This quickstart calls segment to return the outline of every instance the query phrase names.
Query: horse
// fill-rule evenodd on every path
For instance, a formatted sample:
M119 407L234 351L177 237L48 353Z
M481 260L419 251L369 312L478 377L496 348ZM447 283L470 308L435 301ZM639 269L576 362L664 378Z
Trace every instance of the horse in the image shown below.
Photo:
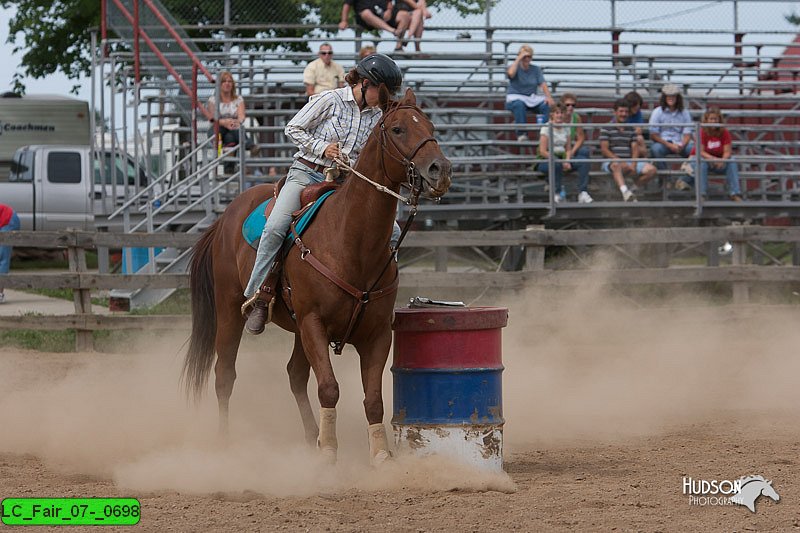
M780 497L772 486L772 481L767 480L761 475L743 477L739 480L740 488L739 492L730 498L731 502L746 506L751 512L755 513L755 502L760 495L766 496L778 502Z
M450 187L451 165L433 136L433 124L417 105L413 91L409 88L401 100L392 100L383 86L379 102L384 115L370 134L353 171L319 209L315 219L302 236L302 252L293 248L285 257L280 290L276 291L271 322L294 335L294 346L287 365L290 387L300 412L306 443L317 446L328 462L335 462L338 446L336 438L336 407L340 391L330 360L329 345L333 342L352 344L359 355L371 464L378 465L390 456L383 420L382 377L391 344L391 328L398 273L396 259L389 245L398 200L385 189L398 195L402 185L412 188L412 205L420 195L439 199ZM264 184L251 188L236 197L193 247L190 268L192 327L182 375L187 394L199 398L205 389L216 353L215 389L218 402L220 434L227 434L230 399L236 376L235 363L245 321L240 310L244 300L243 291L249 279L256 253L242 238L242 221L265 199L273 195L273 184ZM316 378L321 420L317 427L306 386L312 369ZM330 272L324 274L310 263L312 258ZM375 181L361 180L354 173Z

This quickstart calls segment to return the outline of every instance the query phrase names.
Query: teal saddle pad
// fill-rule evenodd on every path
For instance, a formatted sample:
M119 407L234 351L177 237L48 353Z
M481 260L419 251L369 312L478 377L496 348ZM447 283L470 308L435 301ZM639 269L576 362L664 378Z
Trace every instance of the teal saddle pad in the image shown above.
M247 243L256 250L264 227L266 223L265 211L267 206L274 198L270 198L257 206L245 220L242 226L242 234ZM303 231L308 227L323 203L336 190L330 190L318 198L311 207L305 211L295 225L298 235L302 235ZM287 241L293 241L294 238L290 231L286 238Z

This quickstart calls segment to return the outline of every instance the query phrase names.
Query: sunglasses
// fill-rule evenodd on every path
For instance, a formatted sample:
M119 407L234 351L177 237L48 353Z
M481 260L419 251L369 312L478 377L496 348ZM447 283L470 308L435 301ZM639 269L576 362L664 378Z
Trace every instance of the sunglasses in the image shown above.
M565 103L564 106L567 107L575 107L576 104L574 103Z
M333 55L333 52L331 51L323 51L318 53L321 55Z

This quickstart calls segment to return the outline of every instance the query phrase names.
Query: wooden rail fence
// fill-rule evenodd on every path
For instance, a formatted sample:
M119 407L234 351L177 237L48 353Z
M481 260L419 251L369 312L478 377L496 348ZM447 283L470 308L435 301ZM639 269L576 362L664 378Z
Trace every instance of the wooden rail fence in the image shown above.
M587 282L614 284L656 284L718 282L732 283L734 304L748 304L750 285L768 282L800 282L800 227L729 226L723 227L671 228L639 228L592 230L549 230L536 227L525 230L499 231L446 231L410 232L403 247L435 249L436 271L417 272L401 271L401 287L413 289L447 288L452 289L480 288L518 290L528 286L568 286ZM188 274L118 274L89 272L86 265L86 252L91 249L140 247L189 248L200 236L195 234L163 233L116 234L99 232L61 231L57 232L0 232L0 245L66 249L69 262L69 272L51 273L12 273L0 276L1 286L16 289L70 288L74 290L75 313L71 315L39 317L29 316L0 316L0 329L22 329L51 330L74 329L78 332L76 346L78 350L91 349L93 330L134 329L170 329L187 327L190 320L188 316L98 315L91 312L90 295L92 290L155 288L188 288ZM556 270L545 268L545 248L550 247L620 247L636 245L707 244L709 251L725 241L733 244L732 265L721 266L710 254L707 266L665 266L599 270L595 269ZM448 272L448 248L519 247L525 250L523 270L510 272ZM788 265L762 249L765 242L788 243L793 255ZM748 249L757 251L771 260L769 265L748 263Z

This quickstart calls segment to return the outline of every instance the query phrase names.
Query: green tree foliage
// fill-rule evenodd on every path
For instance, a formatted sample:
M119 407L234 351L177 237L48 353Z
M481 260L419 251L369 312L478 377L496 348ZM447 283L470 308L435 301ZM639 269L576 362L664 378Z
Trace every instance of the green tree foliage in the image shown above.
M17 10L15 16L10 20L8 42L14 45L14 52L23 54L13 80L15 91L24 92L24 77L41 78L61 70L71 80L89 73L91 61L91 31L100 27L99 0L0 0L0 6ZM342 0L230 0L232 26L248 25L243 28L237 28L231 33L240 37L252 37L287 38L280 44L254 44L250 47L256 50L271 47L278 47L289 50L308 51L308 44L302 39L319 30L331 34L336 31L332 28L340 19ZM188 32L191 37L216 37L218 42L202 47L206 49L219 49L223 44L224 0L161 0L181 25L191 26ZM479 13L485 9L487 3L497 0L428 0L429 7L454 8L463 14ZM303 28L291 27L299 24L310 25ZM301 38L294 42L290 38Z
M29 0L16 1L8 0L0 0L0 5L5 8L16 7L16 15L10 20L8 42L14 45L14 53L22 53L21 62L13 78L15 91L24 93L24 87L21 81L23 77L41 78L60 70L70 79L75 79L90 69L90 28L99 26L98 0L69 0L63 1Z

